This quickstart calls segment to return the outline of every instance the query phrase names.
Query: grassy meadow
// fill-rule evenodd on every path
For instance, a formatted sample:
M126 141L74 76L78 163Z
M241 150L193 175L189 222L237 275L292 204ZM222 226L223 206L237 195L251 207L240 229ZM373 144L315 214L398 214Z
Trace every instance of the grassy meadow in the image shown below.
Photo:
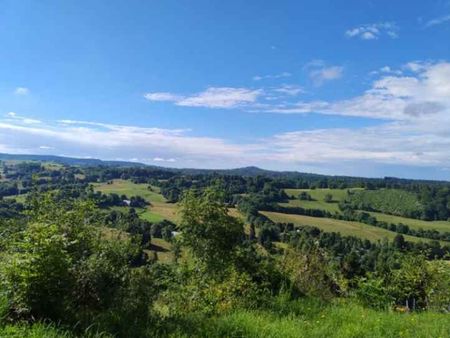
M450 221L426 221L422 220L403 217L385 214L378 212L367 212L378 219L376 220L397 224L402 223L409 226L411 228L417 230L421 228L425 230L431 230L429 229L436 230L442 232L450 232Z
M302 226L314 226L326 232L339 232L345 236L354 236L373 241L381 240L385 238L392 240L398 233L381 228L357 222L340 220L329 218L320 218L301 215L262 211L262 213L273 221L278 222L294 223L295 225ZM416 242L421 241L426 242L431 240L412 236L404 235L406 240Z
M120 195L124 194L129 198L133 196L140 196L147 200L147 201L151 203L156 202L165 202L164 198L159 192L159 188L151 186L152 190L148 189L149 185L147 184L137 184L127 180L116 179L118 180L113 180L111 184L105 183L99 183L93 184L95 191L99 191L106 194L110 193L114 193Z
M209 317L198 315L193 315L182 320L175 318L167 318L163 329L156 327L149 330L147 336L158 337L250 337L254 338L265 337L319 338L326 337L359 337L376 338L380 337L395 338L399 337L416 338L443 338L450 337L450 318L448 314L428 312L406 313L398 313L390 311L379 311L365 308L352 301L346 300L338 300L328 303L319 301L315 299L305 298L293 301L282 301L263 310L242 309L238 308L221 315ZM0 325L0 337L48 338L65 337L76 337L72 334L49 324L36 323L31 325L24 324L20 325ZM81 336L88 337L112 337L104 333L97 333L93 330L89 330Z
M280 203L280 205L287 207L300 207L310 209L318 209L327 211L333 213L337 213L340 211L338 205L339 202L347 197L347 191L357 191L361 189L353 188L355 189L285 189L286 194L292 199L287 202L289 203ZM306 200L301 200L297 198L301 192L305 192L309 194L313 200L310 201ZM324 201L326 194L331 194L333 198L332 202L328 203Z
M353 194L349 195L349 200L355 205L369 205L374 210L384 213L395 215L409 215L423 209L423 207L414 193L403 190L395 189L380 189L378 190L365 190L357 191Z

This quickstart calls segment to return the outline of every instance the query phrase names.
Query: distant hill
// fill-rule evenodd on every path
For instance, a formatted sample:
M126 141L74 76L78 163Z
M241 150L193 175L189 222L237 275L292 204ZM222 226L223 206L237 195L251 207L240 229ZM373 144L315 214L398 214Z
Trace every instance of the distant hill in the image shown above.
M73 166L109 166L132 167L142 167L147 165L141 163L124 161L106 161L98 159L84 158L76 158L60 156L50 155L43 155L21 154L8 154L0 153L0 161L14 160L17 161L28 161L51 162Z
M253 166L231 169L207 169L185 168L171 168L163 167L136 162L124 161L113 161L88 158L78 158L50 155L14 154L10 154L0 153L0 161L4 160L29 161L52 162L72 166L93 167L97 166L116 167L130 167L135 168L140 167L160 169L180 174L189 175L214 174L244 176L250 177L263 176L274 178L293 179L304 179L308 181L319 181L332 179L336 181L344 181L348 183L365 182L371 182L388 181L392 183L404 183L420 182L430 184L444 184L449 185L448 181L423 180L405 179L392 177L378 178L357 177L351 176L327 175L300 172L296 171L276 171L263 169Z

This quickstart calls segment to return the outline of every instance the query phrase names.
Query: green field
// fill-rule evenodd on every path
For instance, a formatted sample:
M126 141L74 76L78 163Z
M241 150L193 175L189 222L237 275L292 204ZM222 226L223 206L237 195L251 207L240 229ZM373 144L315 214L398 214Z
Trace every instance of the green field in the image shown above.
M357 189L351 189L285 189L286 194L291 198L296 198L291 200L287 203L280 203L281 206L290 207L300 207L310 209L318 209L327 211L332 213L339 212L338 202L346 198L348 190L355 191L361 189ZM303 200L299 200L298 197L301 192L306 192L312 197L312 201ZM333 202L329 203L324 202L324 199L327 194L331 194L333 197Z
M334 213L340 212L337 202L347 197L347 190L353 191L357 197L352 196L352 199L361 199L363 194L365 198L372 198L377 200L389 195L389 199L400 197L400 204L406 203L416 203L415 195L408 192L393 190L393 193L388 190L367 191L357 188L355 189L284 189L288 196L296 198L288 201L288 203L278 203L282 206L287 207L301 207L309 209L318 209ZM379 212L367 212L380 221L396 224L403 223L413 229L417 230L421 228L425 230L431 229L443 232L450 232L450 221L427 221L386 214ZM301 192L307 192L315 200L311 201L307 201L296 199ZM324 202L324 196L329 193L333 196L334 203L328 203ZM382 202L378 202L378 206Z
M391 241L397 234L397 233L384 229L357 222L346 221L327 218L320 218L300 215L261 211L263 212L260 212L275 222L293 223L297 225L303 225L314 226L326 232L338 232L345 236L354 236L373 241L382 240L384 237ZM421 241L426 242L431 240L405 235L404 238L408 241L416 242Z
M14 199L19 203L24 203L26 200L27 194L19 194L21 195L16 195L6 196L3 198L8 199Z
M147 184L136 184L128 180L116 179L118 180L113 180L111 184L105 183L97 183L93 184L95 191L99 191L106 194L111 193L115 193L119 195L125 194L129 198L132 196L141 196L149 202L165 202L165 198L161 195L158 187L153 187L152 185L152 190L148 189L149 185Z
M159 238L152 238L151 241L151 250L144 250L148 253L152 252L156 252L158 262L163 263L172 263L174 260L174 256L172 251L172 245L168 242L163 239Z
M389 215L377 212L367 212L375 217L378 221L382 221L384 222L397 224L402 223L408 226L413 229L417 229L417 230L421 228L425 230L433 229L442 232L450 232L450 221L427 221L409 218L401 217L399 216Z
M349 200L353 205L357 209L367 210L367 206L371 206L369 210L375 210L379 212L401 216L407 215L411 215L423 209L423 207L414 193L402 190L394 189L381 189L377 190L364 190L358 191L351 195L349 195Z

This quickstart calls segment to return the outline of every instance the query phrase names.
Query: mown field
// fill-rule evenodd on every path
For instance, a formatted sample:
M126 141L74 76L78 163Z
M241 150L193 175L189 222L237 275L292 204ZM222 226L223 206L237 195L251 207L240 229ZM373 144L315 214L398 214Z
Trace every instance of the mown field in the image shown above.
M164 198L159 192L159 187L151 187L152 190L148 189L149 185L147 184L137 184L130 181L126 180L117 179L112 181L112 183L97 183L93 184L95 191L99 191L106 194L110 193L114 193L120 195L124 194L129 198L133 196L141 196L149 202L165 202Z
M353 191L357 191L362 189L354 189L285 189L286 194L292 199L287 203L280 203L280 205L288 207L300 207L310 209L318 209L327 211L332 213L339 212L338 202L346 198L348 190ZM309 194L313 200L310 201L306 200L301 200L297 198L303 191ZM331 204L324 201L326 194L331 194L333 198Z
M348 236L354 236L373 241L381 240L384 238L391 240L397 235L397 233L381 228L357 222L339 220L330 218L320 218L300 215L279 213L275 212L269 212L263 211L262 213L273 221L278 222L294 223L295 225L302 226L314 226L326 232L339 232L343 235ZM412 236L404 235L406 240L416 242L421 241L425 242L430 240L424 238L420 238Z
M411 228L417 230L421 228L425 230L430 230L428 229L436 230L442 232L450 232L450 221L427 221L391 215L385 214L378 212L367 212L378 219L376 220L397 224L402 223L409 226Z
M388 201L397 197L401 200L397 202L397 207L393 207L389 210L399 210L398 205L418 203L415 195L407 192L396 190L393 192L386 190L367 191L360 189L284 189L288 196L295 198L286 203L278 203L282 206L289 207L299 207L322 210L334 213L340 213L338 202L348 197L347 190L354 193L351 198L361 200L363 195L366 201L372 200L381 200L389 195ZM450 221L427 221L388 214L380 212L367 212L380 221L396 224L403 223L413 229L436 230L442 232L450 232ZM309 201L299 200L298 195L302 192L306 192L315 200ZM328 203L324 202L325 194L331 194L333 197L333 203ZM377 202L379 208L382 202ZM376 198L373 196L380 194ZM366 195L371 197L366 199Z

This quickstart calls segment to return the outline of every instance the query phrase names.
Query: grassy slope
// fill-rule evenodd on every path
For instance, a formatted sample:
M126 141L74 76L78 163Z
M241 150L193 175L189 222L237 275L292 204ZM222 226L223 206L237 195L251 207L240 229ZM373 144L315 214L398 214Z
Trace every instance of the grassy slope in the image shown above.
M136 184L128 180L114 180L112 184L108 184L104 183L100 184L94 184L94 188L96 191L100 191L107 194L109 193L124 194L128 197L135 196L141 196L152 204L146 210L142 209L138 210L139 214L142 218L151 222L158 222L166 219L175 222L175 223L179 221L179 217L177 213L177 205L175 204L167 203L164 197L160 194L158 187L152 187L152 191L149 190L147 184Z
M106 194L111 193L115 193L119 195L125 194L129 198L132 196L141 196L149 202L164 202L165 200L163 196L159 193L159 189L156 187L152 187L153 191L148 189L148 184L136 184L128 180L113 180L112 184L103 183L99 183L93 184L94 190L99 191Z
M298 338L307 337L366 337L370 338L381 337L395 338L402 337L426 338L431 337L450 337L450 315L430 312L404 314L367 309L349 301L339 301L329 304L322 304L316 300L302 299L286 303L272 309L260 310L254 310L236 309L228 314L212 317L197 316L193 315L183 320L167 319L166 325L159 326L159 331L150 330L146 337L164 336L175 337L292 337ZM52 326L40 324L29 326L17 324L0 327L0 337L26 337L40 338L73 337L70 333L59 330ZM169 331L163 331L162 327L169 327Z
M331 304L321 304L314 300L300 299L300 300L288 303L279 309L257 311L237 309L229 314L208 319L202 318L193 318L191 322L183 322L171 336L176 337L303 337L420 337L450 337L450 315L427 312L423 313L403 314L367 309L351 302L338 302Z
M356 192L349 197L351 201L357 204L369 205L375 210L384 213L402 216L403 215L412 213L423 208L415 194L407 191L394 189L382 189L378 190L364 190Z
M314 226L326 232L339 232L343 235L348 236L355 236L373 241L380 240L384 238L391 240L397 235L397 233L380 228L357 222L345 221L327 218L319 218L300 215L271 212L260 212L275 222L290 222L299 225L305 225ZM404 236L406 240L415 242L422 241L429 241L429 240L411 236L405 235Z
M291 200L287 203L282 203L279 205L290 207L301 207L311 209L319 209L331 212L339 212L338 202L346 198L347 196L347 190L357 191L361 189L285 189L286 194L292 198L296 198L293 200ZM302 192L306 192L315 200L311 201L307 201L299 200L298 195ZM325 195L330 194L333 196L333 203L328 203L324 202Z
M450 232L450 221L426 221L415 219L385 214L377 212L370 212L368 213L377 218L377 220L396 224L402 223L409 226L410 228L417 229L421 228L425 230L432 229L443 232Z
M286 193L290 196L297 198L301 191L307 191L316 201L302 201L297 199L291 200L287 203L280 203L281 206L292 207L299 206L305 208L318 209L332 212L340 212L338 206L337 202L343 199L347 196L347 189L317 189L313 190L307 189L285 189ZM424 230L433 229L443 232L450 231L450 222L446 221L426 221L380 213L382 212L368 212L372 215L378 219L376 220L397 224L402 223L408 225L410 228L417 229L423 228ZM324 197L327 193L331 193L333 195L333 199L337 203L326 203L323 201ZM353 191L359 191L363 193L362 189L350 189Z

